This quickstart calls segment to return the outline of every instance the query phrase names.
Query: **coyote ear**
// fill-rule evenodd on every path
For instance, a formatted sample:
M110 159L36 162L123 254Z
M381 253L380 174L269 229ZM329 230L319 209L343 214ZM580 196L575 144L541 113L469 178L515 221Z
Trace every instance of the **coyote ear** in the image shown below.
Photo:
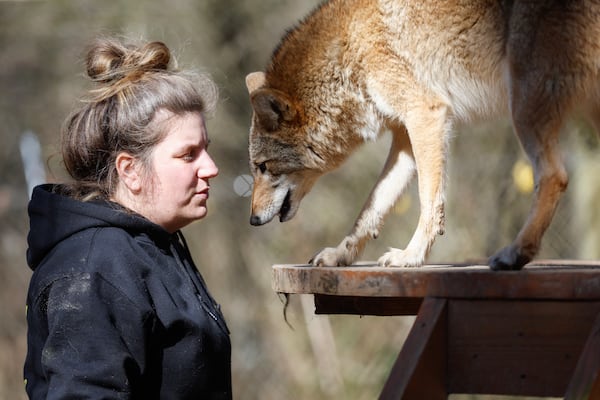
M246 84L248 91L250 94L259 88L264 86L266 82L265 74L266 73L258 71L260 72L255 72L251 73L246 76Z
M288 122L293 120L297 114L297 110L291 99L284 93L278 90L264 88L266 89L257 89L251 93L251 100L255 114L256 114L261 125L268 131L274 131L278 129L282 122Z

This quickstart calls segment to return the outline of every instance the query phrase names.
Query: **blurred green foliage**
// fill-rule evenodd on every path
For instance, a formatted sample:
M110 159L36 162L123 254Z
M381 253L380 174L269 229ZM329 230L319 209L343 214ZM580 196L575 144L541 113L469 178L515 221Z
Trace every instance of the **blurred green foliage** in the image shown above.
M212 142L211 153L221 169L212 185L209 217L185 230L195 258L215 297L220 301L232 331L234 391L236 399L375 399L413 320L409 317L387 318L313 315L309 298L292 297L288 314L293 330L283 320L283 305L271 288L271 265L279 263L305 263L320 247L335 245L349 231L381 168L388 140L366 145L342 169L323 178L304 201L297 218L283 225L275 222L260 228L249 226L249 197L239 197L232 188L235 177L248 173L247 136L251 111L244 82L245 74L263 68L283 33L310 10L318 1L266 0L181 0L133 1L0 1L0 137L0 400L24 399L21 369L26 347L25 298L30 272L25 263L28 194L18 149L21 134L30 129L39 135L50 181L65 179L57 149L60 124L88 86L83 74L82 56L85 45L96 35L106 34L165 41L176 54L181 66L200 69L211 74L221 89L221 104L208 126ZM529 197L515 189L510 169L523 157L506 121L459 132L451 147L446 235L436 241L430 262L480 260L511 240L516 233L528 209ZM582 134L565 136L572 184L547 235L540 258L599 258L600 178L584 171L599 170L598 139L580 122L567 127ZM378 240L368 245L363 259L374 260L389 246L403 247L410 237L418 216L418 201L414 184L388 221ZM327 352L317 351L316 343L334 339ZM311 338L310 332L321 334Z

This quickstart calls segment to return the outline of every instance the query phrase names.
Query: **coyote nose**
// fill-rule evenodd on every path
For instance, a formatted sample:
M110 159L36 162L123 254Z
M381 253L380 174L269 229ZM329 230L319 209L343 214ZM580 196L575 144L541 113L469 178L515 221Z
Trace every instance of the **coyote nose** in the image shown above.
M261 222L260 217L256 216L257 215L252 215L250 218L250 224L254 226L262 225L261 224Z

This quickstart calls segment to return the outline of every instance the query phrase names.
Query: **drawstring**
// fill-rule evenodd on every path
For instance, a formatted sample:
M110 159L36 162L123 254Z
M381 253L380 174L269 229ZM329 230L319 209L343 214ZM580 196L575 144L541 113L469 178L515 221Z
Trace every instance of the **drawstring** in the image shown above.
M194 264L186 241L181 231L177 231L174 238L171 242L172 252L178 264L186 273L192 284L196 290L196 293L202 307L221 328L229 334L230 332L224 320L224 318L220 310L220 306L211 296L204 280ZM178 247L183 251L184 259L182 260ZM184 261L187 260L191 265L188 267ZM206 300L203 296L203 293L207 298Z
M189 261L192 265L191 266L193 270L195 276L200 282L204 291L209 297L210 301L215 307L219 307L215 300L209 295L207 286L203 278L199 273L196 266L194 265L192 257L186 240L181 231L177 231L176 234L178 241L185 253L185 259ZM182 260L179 260L179 263L182 264Z

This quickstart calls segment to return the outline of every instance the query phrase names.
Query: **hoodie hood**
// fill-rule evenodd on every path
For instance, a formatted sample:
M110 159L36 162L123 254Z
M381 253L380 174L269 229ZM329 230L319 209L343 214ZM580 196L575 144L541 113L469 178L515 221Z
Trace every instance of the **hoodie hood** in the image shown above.
M82 202L60 194L60 185L46 184L35 187L28 208L30 223L30 229L28 237L27 263L33 271L48 253L59 243L70 236L84 230L110 226L122 228L133 233L144 233L152 237L160 246L161 242L167 247L171 235L161 227L139 215L128 212L115 203L104 201L98 201Z

